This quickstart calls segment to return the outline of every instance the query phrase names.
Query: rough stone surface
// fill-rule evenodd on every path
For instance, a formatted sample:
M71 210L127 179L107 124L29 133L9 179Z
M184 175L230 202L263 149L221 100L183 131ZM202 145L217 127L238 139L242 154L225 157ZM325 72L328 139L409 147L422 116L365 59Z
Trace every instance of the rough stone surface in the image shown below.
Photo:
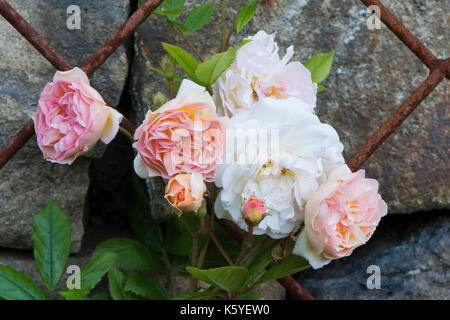
M358 149L389 117L427 76L428 71L418 58L384 25L378 30L368 30L366 23L366 7L358 1L274 0L259 4L255 17L239 35L233 34L230 44L237 45L247 36L263 29L270 33L276 32L281 53L292 43L296 49L295 59L305 63L314 53L335 51L335 58L331 75L323 84L327 90L319 94L317 112L321 119L335 127L345 146L345 156L348 160ZM379 179L382 195L389 205L389 213L403 213L449 207L448 180L448 110L450 102L448 80L445 80L365 164L368 176ZM132 93L134 101L135 118L139 123L152 103L152 94L160 90L168 94L160 74L146 69L148 65L158 66L160 58L164 53L159 42L164 41L188 48L165 24L155 17L151 18L139 28L135 43L136 57L133 69ZM399 1L385 0L384 4L439 58L449 57L448 43L450 42L446 12L450 11L450 2L435 0L430 1L416 0ZM201 31L188 36L205 57L214 53L220 42L219 0L215 0L216 8L213 18ZM231 25L239 10L247 1L229 1L230 6L227 10L227 26ZM186 1L189 8L198 3L207 1Z
M374 235L365 246L359 248L349 257L334 261L320 270L311 270L303 271L297 279L316 299L450 299L450 293L450 217L447 212L434 212L426 215L418 213L406 216L393 216L384 218ZM381 288L369 290L367 286L367 280L373 273L367 274L367 268L372 265L379 265L381 277Z
M86 193L89 185L88 170L90 159L78 159L72 167L45 162L33 138L0 172L0 247L31 248L30 230L33 215L51 201L55 201L68 215L72 225L72 249L77 252L80 248L83 231L83 217ZM7 1L70 62L74 65L81 66L127 18L129 11L129 0L116 1L112 4L105 0L88 1L68 0L46 0L42 1L20 0ZM51 81L55 70L5 19L0 19L0 148L2 148L29 119L37 104L40 93L47 82ZM121 46L95 74L92 80L93 85L112 103L117 104L124 86L128 72L128 62L126 49ZM68 30L66 26L66 11L69 5L79 5L81 12L81 30ZM102 155L101 150L92 155Z

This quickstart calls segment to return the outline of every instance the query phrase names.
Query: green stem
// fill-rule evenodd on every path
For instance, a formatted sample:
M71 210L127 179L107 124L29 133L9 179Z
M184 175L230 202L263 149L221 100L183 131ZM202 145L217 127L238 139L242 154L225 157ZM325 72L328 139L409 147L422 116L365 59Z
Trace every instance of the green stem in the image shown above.
M168 270L168 275L167 273L169 285L169 290L172 296L175 296L175 285L174 270L172 265L171 265L169 257L166 250L164 249L162 250L163 254L163 258L167 266Z
M203 58L199 51L196 48L192 43L182 32L178 27L174 25L167 22L167 23L172 30L187 44L201 62L203 62ZM158 16L163 22L164 20L161 16Z
M222 36L221 47L222 49L225 47L226 35L226 29L225 12L225 8L226 0L221 0L221 26Z
M243 240L241 244L241 249L237 259L236 260L236 264L239 265L241 260L242 260L247 249L251 246L253 230L253 227L249 227L248 229L248 233L246 233Z

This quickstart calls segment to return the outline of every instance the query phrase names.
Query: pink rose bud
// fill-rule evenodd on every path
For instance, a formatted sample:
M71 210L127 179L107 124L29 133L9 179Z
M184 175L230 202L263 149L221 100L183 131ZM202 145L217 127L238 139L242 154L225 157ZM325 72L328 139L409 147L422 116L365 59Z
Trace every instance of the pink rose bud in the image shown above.
M247 224L248 226L253 227L257 226L264 218L266 216L266 212L263 201L261 199L255 198L251 198L247 199L243 207L242 212L242 216L244 220Z
M372 235L380 221L381 217L385 216L387 212L387 206L378 192L378 182L373 179L366 179L364 169L353 173L345 164L331 172L327 181L309 195L305 208L305 227L300 234L294 249L293 253L301 256L308 260L313 268L317 269L327 264L332 260L351 255L354 249L366 243Z
M37 110L32 116L39 146L43 153L44 158L52 162L63 164L70 164L79 156L90 150L100 138L104 143L109 143L117 134L122 117L120 113L107 106L101 95L92 87L86 74L80 68L75 68L69 71L56 73L52 82L47 84L41 94Z
M177 175L172 179L168 183L165 190L165 197L172 206L176 209L177 213L188 212L192 211L196 212L201 206L206 187L201 174L197 173L187 174L189 173L182 173Z

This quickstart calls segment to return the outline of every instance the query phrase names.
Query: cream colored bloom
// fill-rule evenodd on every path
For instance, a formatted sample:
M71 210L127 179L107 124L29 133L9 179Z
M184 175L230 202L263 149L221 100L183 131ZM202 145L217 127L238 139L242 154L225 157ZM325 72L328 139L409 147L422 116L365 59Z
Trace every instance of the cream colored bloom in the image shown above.
M243 110L231 118L231 128L238 138L254 129L258 133L268 130L269 141L241 145L237 143L230 151L230 138L227 132L225 164L218 167L216 185L222 189L215 204L216 216L229 219L246 231L247 226L240 212L246 200L254 197L263 200L267 215L254 230L254 234L266 234L274 238L281 238L286 236L303 221L305 201L311 191L317 189L320 183L325 181L329 172L345 161L341 155L343 147L336 132L331 126L322 123L311 111L311 106L295 98L280 100L265 97L249 109Z
M231 66L224 72L214 85L214 98L220 114L231 116L242 109L247 109L262 98L269 97L276 99L295 97L315 108L316 102L317 84L312 82L310 72L298 61L288 63L294 53L293 46L289 47L285 56L281 60L278 54L278 46L274 40L275 34L269 35L263 31L259 31L256 35L248 38L249 42L242 46L237 52L235 60Z

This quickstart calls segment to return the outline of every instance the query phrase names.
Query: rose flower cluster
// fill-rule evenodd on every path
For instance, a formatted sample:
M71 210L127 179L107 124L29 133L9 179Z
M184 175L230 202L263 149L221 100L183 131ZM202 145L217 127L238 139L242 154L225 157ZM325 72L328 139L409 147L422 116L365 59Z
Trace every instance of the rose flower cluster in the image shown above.
M220 189L213 209L217 217L231 220L245 231L278 239L300 231L293 253L306 258L313 268L319 268L333 260L350 255L354 249L363 244L371 237L380 220L387 212L387 207L378 192L377 180L365 178L364 169L353 173L346 165L342 155L343 146L335 129L324 123L315 115L317 84L312 81L310 71L298 61L291 61L295 50L290 46L282 59L273 35L260 31L237 50L234 61L212 86L213 96L203 87L187 79L183 80L175 98L165 103L156 110L149 110L143 122L135 131L133 147L138 151L133 164L138 176L144 179L158 176L168 180L164 196L178 214L200 209L207 187L205 182L213 183ZM117 133L122 116L116 111L106 106L102 97L91 87L85 74L79 68L68 72L57 72L53 82L45 87L33 118L40 148L48 161L71 164L77 156L89 151L99 139L108 144Z

